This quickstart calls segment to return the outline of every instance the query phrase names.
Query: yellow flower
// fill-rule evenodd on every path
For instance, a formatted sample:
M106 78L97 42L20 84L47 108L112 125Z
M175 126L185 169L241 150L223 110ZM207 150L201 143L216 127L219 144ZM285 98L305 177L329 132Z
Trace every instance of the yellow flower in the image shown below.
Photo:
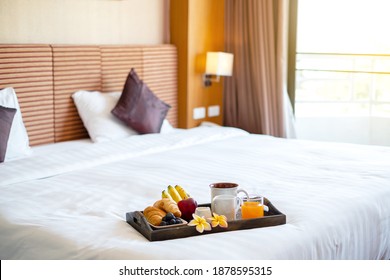
M191 226L196 226L196 230L201 233L205 230L208 231L212 230L211 229L210 225L206 220L204 217L201 217L195 214L193 214L193 218L195 218L189 222L188 225Z
M215 227L219 225L219 226L224 228L228 227L227 219L226 216L222 215L219 215L215 213L213 213L213 217L208 219L212 221L211 222L212 227Z

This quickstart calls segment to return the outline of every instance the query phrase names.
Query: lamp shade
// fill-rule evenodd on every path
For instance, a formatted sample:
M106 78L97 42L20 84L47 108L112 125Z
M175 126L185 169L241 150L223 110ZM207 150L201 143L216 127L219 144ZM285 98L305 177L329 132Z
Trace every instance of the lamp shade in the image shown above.
M233 63L233 54L229 53L219 52L207 52L206 59L206 69L205 74L209 75L226 76L230 76L232 75Z

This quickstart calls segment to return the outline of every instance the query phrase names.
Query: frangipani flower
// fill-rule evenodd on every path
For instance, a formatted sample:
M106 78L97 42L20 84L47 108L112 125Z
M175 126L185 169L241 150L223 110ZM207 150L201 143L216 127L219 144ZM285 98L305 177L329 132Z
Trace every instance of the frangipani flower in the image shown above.
M204 230L209 231L211 230L211 226L210 225L206 220L204 217L201 217L195 214L192 215L194 219L189 222L188 225L191 226L196 226L196 230L200 233L202 233Z
M211 223L212 227L215 227L219 225L219 226L224 228L228 227L227 219L226 216L222 215L219 215L215 213L213 213L213 217L209 218L210 221L211 219Z

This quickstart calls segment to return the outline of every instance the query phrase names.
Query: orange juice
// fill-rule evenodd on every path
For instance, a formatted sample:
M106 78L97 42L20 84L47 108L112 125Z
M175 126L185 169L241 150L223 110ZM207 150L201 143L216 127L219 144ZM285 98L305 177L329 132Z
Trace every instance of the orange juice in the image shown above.
M263 217L264 215L264 209L262 204L257 201L245 201L241 207L242 219L247 219Z

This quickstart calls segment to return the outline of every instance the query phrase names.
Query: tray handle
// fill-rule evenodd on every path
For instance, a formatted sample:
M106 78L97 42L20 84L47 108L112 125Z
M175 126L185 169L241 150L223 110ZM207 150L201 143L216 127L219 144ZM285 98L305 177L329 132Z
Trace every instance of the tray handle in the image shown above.
M153 230L150 225L141 211L134 211L130 217L131 221L132 222L137 226L140 228L143 228L149 230Z

